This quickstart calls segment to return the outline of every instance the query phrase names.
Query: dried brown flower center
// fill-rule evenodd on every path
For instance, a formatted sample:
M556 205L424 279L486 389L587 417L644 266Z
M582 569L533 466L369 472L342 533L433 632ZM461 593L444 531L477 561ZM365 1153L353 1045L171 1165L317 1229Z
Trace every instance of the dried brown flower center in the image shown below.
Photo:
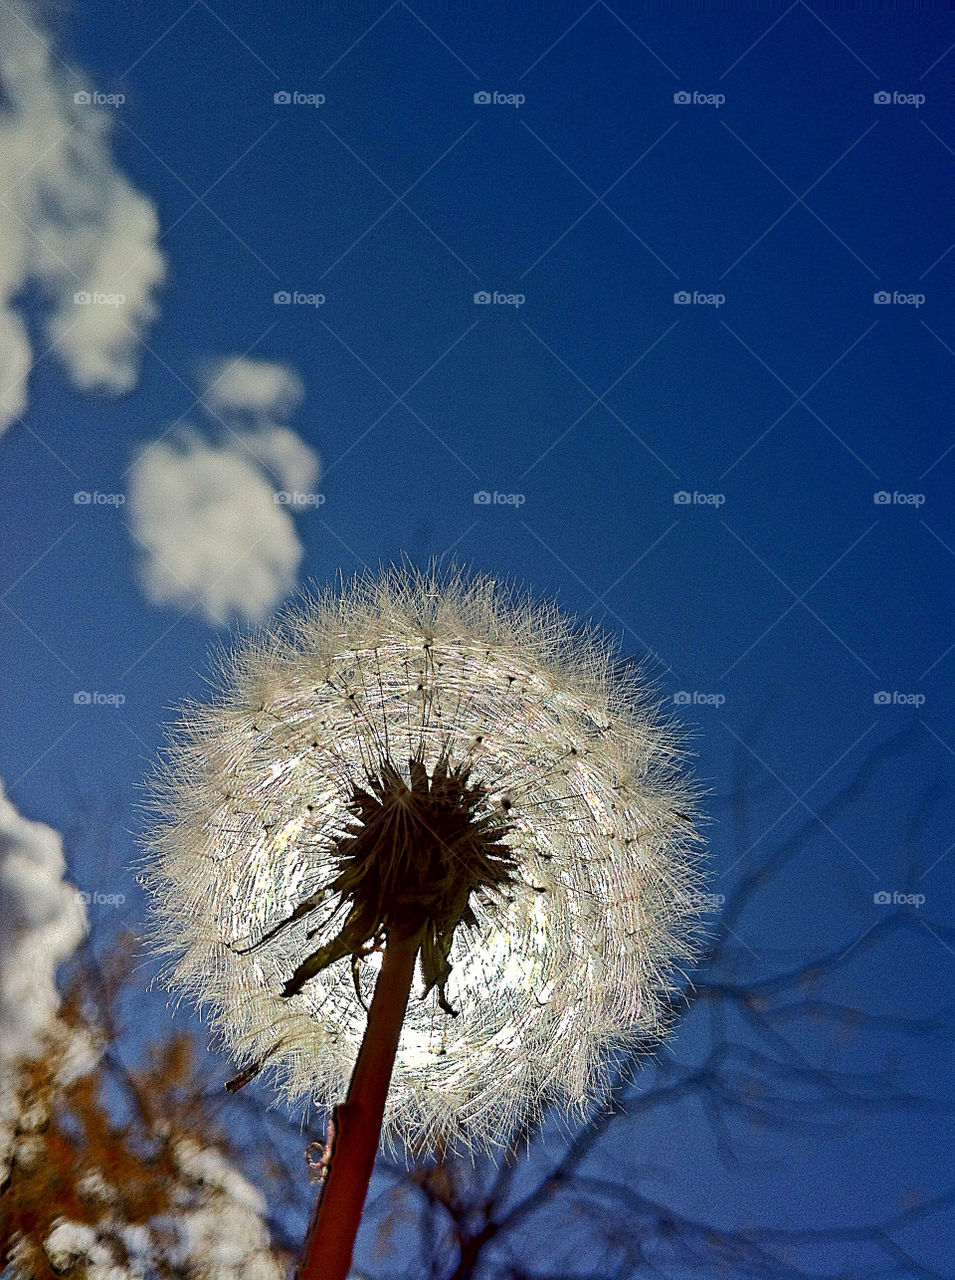
M287 998L298 993L306 982L331 964L350 955L353 963L391 937L416 937L420 944L425 993L437 987L440 1007L454 1014L444 991L451 971L450 954L454 932L459 925L477 925L470 898L474 893L486 901L502 894L515 878L516 860L504 840L510 829L499 812L489 809L484 786L471 782L468 768L453 766L443 757L429 776L421 760L409 761L409 782L388 762L383 763L379 775L354 791L349 807L353 819L335 845L336 875L322 895L337 894L345 918L339 934L300 964L282 991ZM289 922L303 914L300 907Z

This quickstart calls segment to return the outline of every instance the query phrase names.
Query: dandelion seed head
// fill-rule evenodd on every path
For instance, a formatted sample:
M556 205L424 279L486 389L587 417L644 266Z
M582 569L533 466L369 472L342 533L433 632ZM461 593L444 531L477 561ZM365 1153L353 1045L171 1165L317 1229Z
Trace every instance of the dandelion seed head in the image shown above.
M289 997L282 992L305 961L342 934L342 896L329 890L360 834L390 805L388 821L404 823L419 796L451 773L468 790L468 830L484 833L469 850L427 806L409 847L449 848L447 868L503 848L495 877L473 871L465 920L447 933L449 966L439 987L422 959L401 1037L385 1121L389 1142L494 1147L551 1105L579 1115L602 1099L615 1061L664 1035L678 974L695 952L700 844L692 823L696 796L683 771L678 733L659 712L641 671L622 672L608 639L485 577L392 570L313 596L274 627L221 657L213 699L187 707L151 785L153 819L144 881L153 899L153 941L166 956L165 981L204 1009L217 1036L241 1064L265 1061L287 1101L329 1107L345 1096L381 956L326 964ZM402 899L401 884L417 880L415 864L395 875L388 901Z

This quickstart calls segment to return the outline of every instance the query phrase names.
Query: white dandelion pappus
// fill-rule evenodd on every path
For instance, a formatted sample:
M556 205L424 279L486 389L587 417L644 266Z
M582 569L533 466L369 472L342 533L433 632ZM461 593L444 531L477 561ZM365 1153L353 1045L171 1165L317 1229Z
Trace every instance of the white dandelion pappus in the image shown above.
M150 790L155 811L145 883L153 899L153 940L168 955L166 983L201 1004L222 1044L243 1064L264 1062L289 1101L331 1106L343 1097L364 1031L368 1004L382 956L328 964L287 997L282 992L309 956L333 943L342 928L342 900L328 891L355 823L354 796L393 770L407 789L422 765L435 788L442 769L464 770L476 797L471 818L484 821L511 859L511 874L501 884L469 893L469 918L451 936L444 1009L438 987L408 1004L384 1123L388 1141L493 1147L550 1105L581 1114L604 1095L614 1061L665 1032L675 973L694 953L699 841L691 824L696 792L683 775L675 731L660 715L640 673L621 673L612 644L593 630L581 630L557 609L499 587L491 578L392 570L320 594L223 660L216 700L188 707ZM428 975L419 956L419 991Z

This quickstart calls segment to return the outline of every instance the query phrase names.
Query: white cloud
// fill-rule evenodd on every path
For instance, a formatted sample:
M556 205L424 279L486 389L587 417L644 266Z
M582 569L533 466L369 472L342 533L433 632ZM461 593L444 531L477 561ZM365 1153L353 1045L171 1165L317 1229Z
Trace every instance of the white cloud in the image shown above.
M69 1024L57 1017L60 1001L55 982L56 969L78 946L86 931L86 910L74 887L64 879L65 866L60 835L46 825L23 818L6 797L0 783L0 1181L5 1181L13 1163L26 1167L48 1154L40 1137L61 1098L60 1089L94 1069L99 1057L90 1028ZM271 1249L264 1198L216 1147L202 1148L192 1137L182 1136L173 1144L173 1213L143 1221L126 1222L110 1169L93 1168L75 1184L87 1208L99 1211L95 1225L60 1217L42 1243L47 1258L62 1274L83 1275L92 1280L133 1280L160 1271L202 1280L281 1280L283 1270ZM53 1092L22 1093L24 1060L42 1052L54 1066ZM26 1241L21 1235L9 1260L15 1274L27 1274L17 1263L27 1259ZM153 1135L159 1142L168 1138L168 1120L160 1113Z
M299 408L304 397L304 386L298 373L286 364L244 357L217 361L208 366L203 401L212 413L228 426L232 434L278 481L279 489L297 493L310 493L318 477L318 457L285 423Z
M286 427L274 426L241 436L241 442L263 467L274 475L281 490L298 494L309 494L318 478L319 460L313 450L292 431Z
M264 1220L267 1208L264 1197L213 1147L202 1148L187 1138L176 1144L174 1155L178 1174L191 1191L194 1202L197 1190L202 1197L196 1207L180 1212L176 1218L179 1240L171 1251L172 1259L190 1265L201 1259L203 1276L211 1280L279 1280L283 1272L269 1248L269 1235Z
M198 601L208 621L224 626L234 613L247 620L262 620L293 587L303 551L286 508L276 502L274 487L255 461L232 445L213 446L193 436L175 443L161 442L145 449L136 460L130 476L129 509L134 535L145 553L140 573L146 595L155 603L187 607Z
M209 364L204 401L214 410L220 412L246 414L268 419L286 420L299 408L304 395L304 386L298 373L289 366L280 363L244 357L217 361Z
M162 440L142 450L131 469L128 507L134 535L144 553L139 570L144 591L153 602L187 608L198 603L207 621L224 626L234 615L245 621L261 621L294 587L303 552L291 515L303 507L283 500L289 494L311 494L318 477L320 459L282 420L298 407L304 392L297 372L275 362L240 359L218 362L208 370L203 400L224 429L213 442L190 430L171 440Z
M86 932L86 910L74 887L64 880L65 864L60 835L48 826L24 818L9 801L0 782L0 1179L7 1177L19 1117L18 1091L20 1076L18 1061L41 1052L46 1036L54 1030L60 1001L55 981L57 967L73 953ZM86 1037L75 1037L64 1059L64 1070L73 1073L89 1070L93 1060Z
M23 818L7 798L0 783L0 1061L36 1051L40 1034L50 1027L60 1002L55 983L56 968L78 947L86 928L86 911L74 887L64 880L65 864L60 835L46 825Z
M44 1253L56 1269L65 1274L82 1274L90 1280L132 1280L159 1272L206 1280L282 1280L284 1270L271 1250L265 1199L215 1147L201 1147L190 1138L179 1138L172 1147L174 1174L169 1184L176 1212L131 1226L116 1212L105 1213L94 1226L61 1218L44 1241Z
M138 334L155 313L154 292L165 273L165 261L158 248L158 220L153 204L135 190L117 168L110 147L117 107L73 100L75 94L91 93L93 86L59 62L48 37L31 13L0 6L0 181L4 202L0 207L0 432L27 409L26 382L35 357L20 309L23 293L38 285L45 301L45 334L77 388L117 393L130 390L136 383L139 354ZM123 302L74 302L76 295L122 297Z

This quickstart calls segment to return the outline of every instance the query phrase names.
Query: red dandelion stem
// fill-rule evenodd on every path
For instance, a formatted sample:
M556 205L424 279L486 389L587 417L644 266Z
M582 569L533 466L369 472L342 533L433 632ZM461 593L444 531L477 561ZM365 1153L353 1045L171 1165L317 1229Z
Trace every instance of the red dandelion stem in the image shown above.
M298 1280L346 1280L380 1138L382 1122L398 1044L411 989L419 944L418 936L391 937L385 947L366 1026L345 1102L336 1107L330 1129L331 1150L326 1157L326 1175L307 1231Z

